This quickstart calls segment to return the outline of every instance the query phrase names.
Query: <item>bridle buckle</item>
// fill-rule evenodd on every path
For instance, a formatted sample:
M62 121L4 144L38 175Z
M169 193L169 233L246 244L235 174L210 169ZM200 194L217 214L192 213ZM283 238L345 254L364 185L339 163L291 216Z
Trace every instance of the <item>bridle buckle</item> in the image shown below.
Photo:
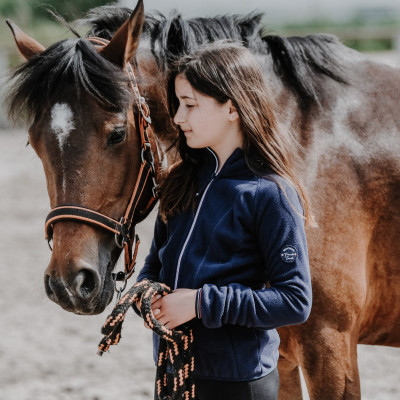
M116 294L116 298L115 302L118 303L121 298L122 294L126 288L127 284L127 274L121 271L117 272L119 273L114 273L112 274L114 282L114 287ZM121 286L118 288L117 286L117 282L123 282Z
M127 236L124 236L123 232L122 232L126 226L126 224L125 217L121 217L119 221L121 227L121 231L119 233L115 233L115 237L114 235L116 245L120 248L122 249L124 248L124 244L127 242L126 237Z

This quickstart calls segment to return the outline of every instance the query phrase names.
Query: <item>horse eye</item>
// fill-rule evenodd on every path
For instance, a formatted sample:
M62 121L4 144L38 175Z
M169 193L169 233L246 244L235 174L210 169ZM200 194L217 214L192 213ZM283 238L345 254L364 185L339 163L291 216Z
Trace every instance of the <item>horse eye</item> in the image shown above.
M119 143L123 141L126 135L126 130L124 129L117 129L113 131L112 131L108 137L107 142L108 145L111 146Z

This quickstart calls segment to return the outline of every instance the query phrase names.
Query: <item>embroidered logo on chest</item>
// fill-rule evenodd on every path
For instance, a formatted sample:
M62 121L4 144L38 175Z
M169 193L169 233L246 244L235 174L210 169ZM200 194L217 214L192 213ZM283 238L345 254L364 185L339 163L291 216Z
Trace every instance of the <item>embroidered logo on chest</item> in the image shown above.
M295 247L294 246L286 245L288 246L284 246L280 254L283 261L287 263L291 263L295 261L297 257L297 251Z

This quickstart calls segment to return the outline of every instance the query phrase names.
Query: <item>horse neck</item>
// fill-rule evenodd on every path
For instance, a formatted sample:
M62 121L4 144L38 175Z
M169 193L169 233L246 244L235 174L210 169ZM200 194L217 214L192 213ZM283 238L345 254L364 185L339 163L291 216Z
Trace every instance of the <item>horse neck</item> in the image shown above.
M308 140L306 127L313 114L302 109L295 94L285 86L280 78L275 73L271 56L269 55L258 55L257 57L262 69L264 78L266 85L268 94L274 107L277 120L283 131L290 131L295 138L296 141L304 146Z

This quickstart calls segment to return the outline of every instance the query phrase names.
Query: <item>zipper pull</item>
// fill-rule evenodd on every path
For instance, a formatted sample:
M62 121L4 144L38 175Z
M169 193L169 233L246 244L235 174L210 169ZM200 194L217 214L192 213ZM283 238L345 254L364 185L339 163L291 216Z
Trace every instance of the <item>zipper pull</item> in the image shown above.
M202 194L204 191L205 187L206 187L216 178L217 174L218 173L213 172L210 177L210 178L209 182L202 187L199 191L195 193L195 197L196 199L200 198Z

